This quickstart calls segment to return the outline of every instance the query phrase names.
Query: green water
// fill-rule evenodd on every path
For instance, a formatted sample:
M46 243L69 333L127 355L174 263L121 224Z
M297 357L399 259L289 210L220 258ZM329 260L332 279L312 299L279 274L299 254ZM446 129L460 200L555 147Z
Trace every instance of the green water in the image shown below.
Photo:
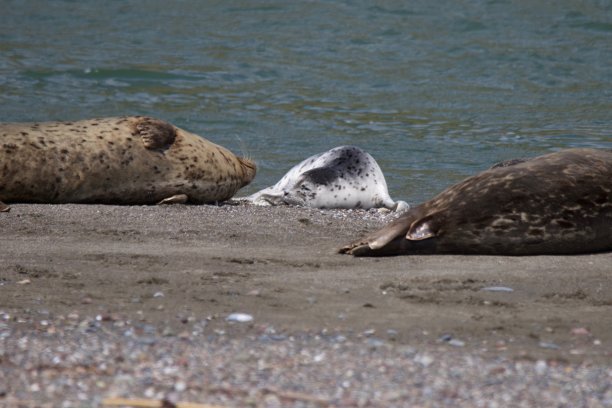
M72 1L0 0L0 121L72 120L111 115L144 114L163 118L255 159L260 167L256 181L243 192L248 193L276 182L288 168L306 157L338 145L354 144L370 152L384 169L392 197L413 202L425 199L443 188L502 159L539 154L574 146L612 147L612 2L595 0L525 1L420 1L157 1Z

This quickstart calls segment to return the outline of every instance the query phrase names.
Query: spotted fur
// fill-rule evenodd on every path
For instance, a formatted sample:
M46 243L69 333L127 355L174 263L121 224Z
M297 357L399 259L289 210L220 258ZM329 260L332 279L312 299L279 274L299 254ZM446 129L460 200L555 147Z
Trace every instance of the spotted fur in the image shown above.
M372 156L358 147L350 146L341 146L319 154L309 157L289 170L278 183L244 199L262 205L277 205L282 204L295 205L319 208L361 208L365 209L385 207L391 209L407 209L409 205L401 201L397 202L393 201L389 195L385 178L380 168Z
M339 252L362 256L412 254L417 253L505 254L510 255L555 254L575 254L612 250L612 150L599 149L570 149L493 168L471 177L447 189L432 199L414 208L398 219L377 232L341 248Z
M210 203L229 199L243 186L249 183L255 175L255 165L248 160L233 155L230 151L203 138L160 120L146 117L120 117L67 122L29 123L0 123L0 200L7 202L136 204L153 204L175 195L185 194L192 203Z

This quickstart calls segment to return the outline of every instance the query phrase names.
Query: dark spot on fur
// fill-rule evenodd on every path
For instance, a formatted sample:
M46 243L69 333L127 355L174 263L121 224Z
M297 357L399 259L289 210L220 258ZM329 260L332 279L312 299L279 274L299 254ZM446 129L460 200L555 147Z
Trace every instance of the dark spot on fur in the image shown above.
M561 219L555 221L561 228L572 228L576 225L574 223Z

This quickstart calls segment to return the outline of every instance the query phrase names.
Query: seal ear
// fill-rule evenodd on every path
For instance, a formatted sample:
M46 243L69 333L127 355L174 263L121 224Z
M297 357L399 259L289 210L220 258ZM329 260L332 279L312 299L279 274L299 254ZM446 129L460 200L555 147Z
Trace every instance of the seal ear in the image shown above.
M442 214L439 212L425 216L413 222L410 227L406 235L406 239L414 241L418 241L428 239L434 237L438 234L439 228L442 222Z

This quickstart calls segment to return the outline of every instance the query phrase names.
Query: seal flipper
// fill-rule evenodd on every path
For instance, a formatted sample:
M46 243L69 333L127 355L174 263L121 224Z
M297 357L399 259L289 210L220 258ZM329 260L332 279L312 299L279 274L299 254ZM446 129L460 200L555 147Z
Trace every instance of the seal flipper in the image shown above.
M337 253L350 254L356 256L384 256L404 254L421 254L434 253L437 245L437 235L441 224L444 220L445 214L441 211L423 216L423 210L422 205L411 209L405 214L381 229L359 240L339 249Z
M134 126L137 133L141 138L145 148L152 150L166 150L173 144L176 138L176 129L169 123L151 118L141 118Z
M392 241L399 237L403 239L409 229L413 219L413 217L407 216L401 217L379 230L347 245L339 249L337 253L350 254L357 256L372 255L378 250L384 247Z
M166 198L157 203L157 205L170 204L186 204L189 198L186 194L178 194Z
M439 227L444 223L444 215L440 212L435 212L437 213L430 214L413 222L406 234L406 239L413 241L419 241L435 237L438 233Z
M1 201L0 202L0 212L9 212L10 210L10 206L7 205Z

